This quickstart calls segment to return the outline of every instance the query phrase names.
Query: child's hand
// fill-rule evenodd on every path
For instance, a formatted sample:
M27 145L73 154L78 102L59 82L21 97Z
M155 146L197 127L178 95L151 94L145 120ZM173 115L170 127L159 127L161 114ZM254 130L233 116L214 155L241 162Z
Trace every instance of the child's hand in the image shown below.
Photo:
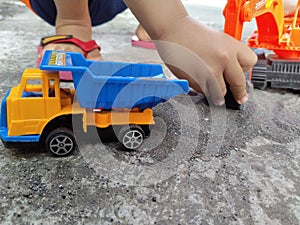
M253 51L244 44L221 32L199 23L188 15L180 0L166 0L162 1L150 0L125 0L126 3L155 42L160 55L165 63L167 64L177 77L181 78L188 79L191 87L197 91L202 92L207 96L211 96L212 101L217 105L222 105L224 102L224 96L226 92L226 86L225 81L229 84L233 95L239 104L244 104L247 100L246 84L244 72L251 68L257 62L257 57Z
M156 44L163 61L167 64L177 77L181 78L188 79L191 87L197 91L203 93L207 96L211 96L212 100L216 105L220 105L224 104L224 96L227 92L225 81L229 84L233 95L237 102L241 104L245 103L248 99L246 90L245 71L249 70L256 62L257 58L254 52L244 44L223 33L199 23L190 17L185 17L167 33L161 36L161 40L156 41Z

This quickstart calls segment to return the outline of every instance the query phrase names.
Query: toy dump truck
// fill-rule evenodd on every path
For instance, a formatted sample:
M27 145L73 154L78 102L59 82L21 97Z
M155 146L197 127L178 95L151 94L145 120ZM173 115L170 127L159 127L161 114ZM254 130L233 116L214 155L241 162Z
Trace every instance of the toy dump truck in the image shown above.
M115 134L124 147L128 149L136 149L141 146L145 137L150 133L149 126L154 123L152 108L158 104L180 94L185 94L190 91L187 80L167 79L164 75L161 65L155 64L145 64L86 60L80 53L46 51L40 65L40 69L26 69L23 74L19 85L11 88L4 97L1 106L0 137L4 145L8 146L13 143L40 143L49 151L56 156L64 156L70 154L76 147L76 140L74 136L74 122L79 123L83 133L87 133L88 127L93 126L101 131L113 126ZM72 73L74 86L69 87L63 84L59 78L58 71L68 71Z

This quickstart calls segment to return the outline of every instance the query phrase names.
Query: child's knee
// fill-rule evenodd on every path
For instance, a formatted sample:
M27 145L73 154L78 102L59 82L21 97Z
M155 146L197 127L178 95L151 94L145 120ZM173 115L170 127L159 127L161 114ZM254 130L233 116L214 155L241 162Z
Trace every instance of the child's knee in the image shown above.
M123 1L124 0L89 0L89 10L92 23L93 26L99 25L104 23L114 18L118 14L124 11L127 7ZM50 24L54 26L56 20L57 12L54 0L20 0L24 3L36 14L45 21Z
M24 3L25 3L28 8L29 8L37 15L45 21L51 25L55 26L56 15L57 13L55 4L53 0L46 0L48 1L42 0L20 0Z
M90 0L89 3L90 17L91 15L92 25L94 26L102 24L112 19L118 14L124 11L127 7L123 1L124 0L113 0L115 1L109 0L111 1L103 0Z

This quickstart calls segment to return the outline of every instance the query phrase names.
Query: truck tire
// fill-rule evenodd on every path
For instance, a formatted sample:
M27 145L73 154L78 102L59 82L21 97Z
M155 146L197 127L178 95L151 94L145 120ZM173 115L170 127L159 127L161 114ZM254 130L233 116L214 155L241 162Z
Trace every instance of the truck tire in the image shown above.
M73 152L76 147L76 142L72 131L66 128L57 128L49 133L46 139L46 149L54 155L57 156L66 156Z
M10 149L15 148L19 145L18 144L10 142L7 142L2 140L2 142L5 148Z
M125 149L131 150L135 150L139 148L142 144L144 140L145 134L143 130L140 126L133 125L131 126L126 126L120 129L118 137L118 139L121 143Z

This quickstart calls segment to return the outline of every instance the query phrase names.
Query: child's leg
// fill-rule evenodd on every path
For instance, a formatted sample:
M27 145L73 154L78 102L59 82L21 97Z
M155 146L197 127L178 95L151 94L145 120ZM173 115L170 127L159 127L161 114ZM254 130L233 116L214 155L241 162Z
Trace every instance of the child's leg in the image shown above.
M139 24L136 30L136 34L139 39L139 40L146 41L151 41L151 38L144 28Z
M89 10L92 23L92 26L97 26L109 21L115 17L118 14L124 11L127 7L124 3L123 0L89 0Z
M100 25L114 18L118 14L122 12L127 8L123 1L124 0L115 0L111 1L103 0L88 0L88 6L90 15L92 23L92 26ZM23 2L30 8L40 17L45 21L51 25L55 26L56 16L57 18L57 12L55 2L55 0L20 0ZM76 4L76 8L78 7Z
M92 40L92 31L91 27L104 23L110 20L119 13L125 10L126 6L122 0L106 1L108 0L32 0L22 0L23 2L27 1L27 6L33 10L38 16L51 25L55 26L57 35L71 35L85 42ZM83 51L77 46L73 44L57 43L56 44L50 43L45 46L44 50L48 49L57 50L81 52ZM86 55L88 59L102 59L99 49L94 49Z
M51 25L55 26L55 22L57 11L56 13L56 8L55 4L53 0L46 1L36 0L20 0L37 15L45 21Z

